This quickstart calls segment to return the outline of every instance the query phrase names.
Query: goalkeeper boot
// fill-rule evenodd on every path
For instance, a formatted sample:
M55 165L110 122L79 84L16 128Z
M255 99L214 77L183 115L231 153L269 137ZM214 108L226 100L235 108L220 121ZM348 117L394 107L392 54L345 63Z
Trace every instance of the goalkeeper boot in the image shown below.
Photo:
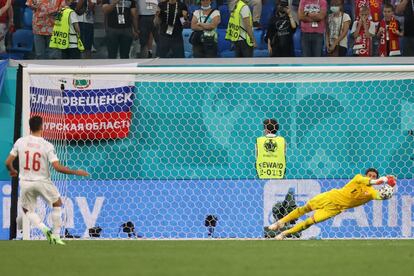
M66 244L59 236L53 235L52 238L52 242L55 244L62 245L66 245Z
M279 234L274 238L277 240L283 240L287 237L286 236L283 232Z
M274 223L267 228L270 230L275 231L280 229L284 227L285 225L286 224L280 221L278 221Z
M50 229L46 227L41 229L47 240L51 245L52 242L52 233Z

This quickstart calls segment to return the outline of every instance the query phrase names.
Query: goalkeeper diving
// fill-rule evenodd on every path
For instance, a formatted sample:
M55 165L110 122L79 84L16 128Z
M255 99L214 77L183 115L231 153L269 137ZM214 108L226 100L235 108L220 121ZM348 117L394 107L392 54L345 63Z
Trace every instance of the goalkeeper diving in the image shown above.
M275 231L284 227L286 223L296 219L311 211L315 211L313 215L305 220L297 224L291 228L280 233L275 238L282 241L287 236L304 230L317 223L324 221L337 215L348 209L362 205L372 200L384 200L392 197L393 188L396 183L396 178L391 175L385 176L378 178L379 174L375 168L370 168L365 171L365 176L358 174L344 186L340 189L333 189L318 195L309 200L304 206L297 208L284 217L280 219L273 224L269 226L269 230ZM375 185L381 185L385 185L378 191L371 186Z

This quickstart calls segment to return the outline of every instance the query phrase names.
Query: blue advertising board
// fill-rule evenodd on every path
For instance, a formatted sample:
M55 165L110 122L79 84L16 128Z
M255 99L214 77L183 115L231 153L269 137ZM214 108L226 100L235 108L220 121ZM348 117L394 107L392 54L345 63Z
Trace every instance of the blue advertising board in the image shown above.
M121 230L120 225L130 220L134 223L137 234L145 238L206 238L208 233L204 223L205 218L209 213L219 218L214 236L218 238L259 238L264 236L264 227L273 222L271 210L275 203L283 200L288 190L292 187L295 192L296 204L301 205L318 193L343 186L348 180L326 179L322 180L308 179L306 180L276 180L271 181L255 180L174 180L85 181L72 181L67 184L67 192L65 198L65 225L72 235L87 237L89 228L96 226L102 227L101 238L123 238L128 237ZM302 238L320 237L325 238L413 238L414 218L412 208L414 201L414 180L398 180L398 187L392 199L385 201L373 201L364 206L348 210L334 218L310 228L303 233ZM0 239L8 239L10 195L10 182L0 182L1 192L0 210L2 226L0 230Z

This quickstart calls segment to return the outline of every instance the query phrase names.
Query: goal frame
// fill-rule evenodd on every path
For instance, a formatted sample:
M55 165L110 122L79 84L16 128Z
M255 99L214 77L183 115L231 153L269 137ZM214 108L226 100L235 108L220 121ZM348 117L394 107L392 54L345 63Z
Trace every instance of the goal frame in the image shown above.
M45 66L23 66L22 79L22 137L30 134L28 120L30 113L30 75L91 75L95 74L126 75L149 74L233 74L292 74L309 73L307 74L318 73L414 73L414 65L408 64L394 64L388 65L384 64L378 65L352 65L348 64L338 65L299 65L295 64L289 65L284 64L276 66L256 65L236 65L197 66L188 65L184 66L148 66L128 67L116 65L103 67L98 65L84 66L55 66L51 67ZM23 240L30 240L30 223L26 216L23 216Z

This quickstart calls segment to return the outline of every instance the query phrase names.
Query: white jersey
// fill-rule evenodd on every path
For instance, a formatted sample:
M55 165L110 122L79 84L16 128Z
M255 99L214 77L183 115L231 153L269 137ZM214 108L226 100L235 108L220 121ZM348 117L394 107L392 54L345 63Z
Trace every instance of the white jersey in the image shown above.
M49 164L59 160L58 159L55 150L54 146L43 138L31 135L18 139L11 150L10 154L14 156L19 157L19 179L25 181L50 180L50 175Z

